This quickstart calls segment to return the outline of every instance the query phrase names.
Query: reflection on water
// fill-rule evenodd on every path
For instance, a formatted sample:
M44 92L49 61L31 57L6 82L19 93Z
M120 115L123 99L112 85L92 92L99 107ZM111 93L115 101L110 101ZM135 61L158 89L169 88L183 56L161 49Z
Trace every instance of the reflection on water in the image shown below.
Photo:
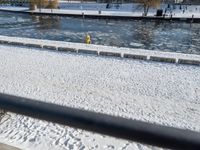
M200 40L199 36L200 32L200 24L193 24L191 25L187 23L173 22L146 21L123 21L88 19L82 20L84 19L76 18L60 17L56 16L52 17L46 16L41 16L27 15L10 13L6 13L0 12L0 34L3 35L16 36L55 40L75 42L83 42L84 37L86 33L91 34L93 44L98 44L115 46L136 48L140 48L152 50L173 51L185 53L189 53L200 54Z
M152 44L155 37L154 36L153 30L149 28L147 28L143 26L141 26L141 28L140 26L136 32L135 30L135 34L134 37L140 41L140 43L146 46L147 47L148 47Z
M39 27L36 29L42 30L46 30L55 29L59 30L60 28L60 17L56 17L40 16L35 16L33 15L31 16L32 22L35 22L39 24L40 25L36 27Z

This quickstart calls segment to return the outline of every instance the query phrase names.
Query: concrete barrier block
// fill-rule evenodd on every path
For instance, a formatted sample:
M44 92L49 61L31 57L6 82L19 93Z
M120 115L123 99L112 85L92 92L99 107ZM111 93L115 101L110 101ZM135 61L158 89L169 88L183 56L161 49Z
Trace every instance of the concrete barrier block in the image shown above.
M79 48L78 53L91 54L98 55L98 51L90 50L80 49Z
M21 46L25 45L21 42L9 42L9 44L14 45Z
M58 47L58 51L62 51L71 52L76 52L78 51L74 48L62 47Z
M57 50L57 47L55 46L44 45L43 47L44 49L53 50Z
M187 18L179 18L180 21L187 21Z
M129 58L143 60L147 60L147 56L141 55L128 54L124 54L124 58Z
M102 51L98 54L104 56L108 56L121 57L121 53L111 52L106 52Z
M200 59L199 61L197 60L191 60L183 59L179 59L178 62L180 64L194 65L198 65L199 67L200 63Z
M43 46L39 44L36 44L24 43L24 46L37 48L42 48Z
M0 40L0 44L9 44L9 41L6 41Z
M174 58L158 57L156 56L150 56L150 60L153 61L163 62L172 63L176 63L176 59Z

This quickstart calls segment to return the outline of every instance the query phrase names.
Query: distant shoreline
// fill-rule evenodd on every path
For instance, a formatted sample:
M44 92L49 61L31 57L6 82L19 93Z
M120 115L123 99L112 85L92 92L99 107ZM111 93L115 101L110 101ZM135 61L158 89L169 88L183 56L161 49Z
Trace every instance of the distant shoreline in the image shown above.
M47 9L44 10L49 10L49 12L35 12L31 11L17 10L1 9L0 7L0 11L5 12L16 13L20 13L34 15L40 15L57 16L74 17L86 19L88 18L93 19L105 19L122 20L150 20L167 21L175 21L179 22L196 23L200 23L200 18L176 17L172 17L166 16L168 17L158 16L125 16L119 15L121 16L113 15L109 15L99 14L101 15L93 14L77 14L67 13L51 12L51 10ZM56 9L52 10L55 11L55 10Z

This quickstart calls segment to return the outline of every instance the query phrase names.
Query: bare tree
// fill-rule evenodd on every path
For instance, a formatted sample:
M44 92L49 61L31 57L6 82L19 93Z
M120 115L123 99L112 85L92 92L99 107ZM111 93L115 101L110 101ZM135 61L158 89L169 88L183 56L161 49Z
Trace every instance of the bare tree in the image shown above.
M160 0L137 0L137 2L142 4L144 11L143 15L146 16L147 16L149 9L150 8L152 7L156 8L160 6Z
M37 5L38 8L53 8L51 9L56 8L57 8L59 0L31 0L30 3L30 8L33 8L34 5Z
M50 0L47 6L46 7L46 8L53 9L58 8L59 0Z

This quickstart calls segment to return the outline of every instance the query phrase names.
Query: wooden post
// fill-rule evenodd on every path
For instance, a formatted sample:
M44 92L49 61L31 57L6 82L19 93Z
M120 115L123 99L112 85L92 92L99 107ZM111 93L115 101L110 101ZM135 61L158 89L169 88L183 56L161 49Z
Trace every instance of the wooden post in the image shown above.
M194 13L192 16L191 23L193 23L194 17Z

